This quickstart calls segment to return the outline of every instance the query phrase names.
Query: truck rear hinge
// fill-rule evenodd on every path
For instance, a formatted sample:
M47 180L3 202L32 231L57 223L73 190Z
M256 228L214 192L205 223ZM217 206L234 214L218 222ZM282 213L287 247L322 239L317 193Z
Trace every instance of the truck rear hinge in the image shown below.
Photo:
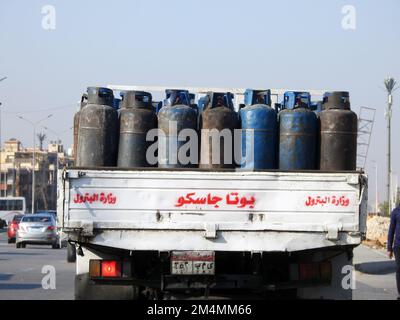
M217 224L207 223L205 223L204 226L205 231L204 236L207 239L215 239L219 236L217 236L218 226Z
M325 227L326 233L327 231L326 238L327 240L331 240L334 241L339 240L339 231L343 230L342 229L342 225L340 224L329 224L331 225L326 225Z
M76 179L82 177L86 175L86 173L82 171L68 171L68 172L66 171L65 175L65 179L67 177L71 179Z

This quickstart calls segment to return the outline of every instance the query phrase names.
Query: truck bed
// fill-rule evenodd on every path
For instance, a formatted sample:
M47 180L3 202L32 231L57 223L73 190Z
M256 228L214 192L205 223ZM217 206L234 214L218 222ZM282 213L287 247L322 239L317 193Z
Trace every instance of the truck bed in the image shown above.
M153 250L157 251L192 250L271 252L294 251L340 246L357 246L364 236L367 210L367 178L360 172L264 172L224 171L218 172L182 170L132 170L69 168L59 174L58 207L58 217L63 231L76 241L109 247L131 250Z

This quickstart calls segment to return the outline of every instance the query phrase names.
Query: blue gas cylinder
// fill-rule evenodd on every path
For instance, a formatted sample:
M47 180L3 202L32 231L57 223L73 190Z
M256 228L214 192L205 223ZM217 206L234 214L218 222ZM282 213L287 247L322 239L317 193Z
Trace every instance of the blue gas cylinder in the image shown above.
M254 170L273 169L277 169L277 134L278 130L277 119L277 113L271 106L271 94L270 90L261 91L247 89L245 93L245 107L240 109L240 117L242 132L242 160L241 167L245 169Z
M316 169L316 163L317 131L318 127L317 116L310 108L310 94L306 92L286 92L284 96L284 105L279 114L279 170L312 170Z

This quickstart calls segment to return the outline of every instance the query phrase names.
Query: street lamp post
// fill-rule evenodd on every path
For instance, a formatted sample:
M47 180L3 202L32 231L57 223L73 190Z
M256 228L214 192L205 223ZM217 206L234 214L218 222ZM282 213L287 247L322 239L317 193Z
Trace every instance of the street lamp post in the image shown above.
M36 129L38 124L51 117L52 117L52 114L49 114L48 116L35 122L33 122L21 116L18 117L18 118L27 122L32 125L33 129L33 139L32 168L32 205L31 212L34 213L35 209L35 171L36 163L35 159L36 155Z
M388 157L387 161L388 161L387 184L387 192L388 210L390 216L392 209L392 201L391 178L391 169L392 171L391 162L391 124L392 112L393 98L392 93L398 88L395 88L397 82L392 78L387 78L384 82L385 87L388 95L388 105L386 114L388 123L387 122L388 136Z

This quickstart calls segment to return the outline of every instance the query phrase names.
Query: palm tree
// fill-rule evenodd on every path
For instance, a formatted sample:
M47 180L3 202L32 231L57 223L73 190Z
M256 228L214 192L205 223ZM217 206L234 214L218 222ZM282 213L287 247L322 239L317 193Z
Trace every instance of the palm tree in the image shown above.
M388 77L390 78L388 78L384 80L384 84L388 93L388 94L392 94L392 93L394 90L396 85L396 81L392 78Z
M37 134L37 137L39 141L39 150L42 151L43 149L43 143L47 136L45 133L41 132Z

